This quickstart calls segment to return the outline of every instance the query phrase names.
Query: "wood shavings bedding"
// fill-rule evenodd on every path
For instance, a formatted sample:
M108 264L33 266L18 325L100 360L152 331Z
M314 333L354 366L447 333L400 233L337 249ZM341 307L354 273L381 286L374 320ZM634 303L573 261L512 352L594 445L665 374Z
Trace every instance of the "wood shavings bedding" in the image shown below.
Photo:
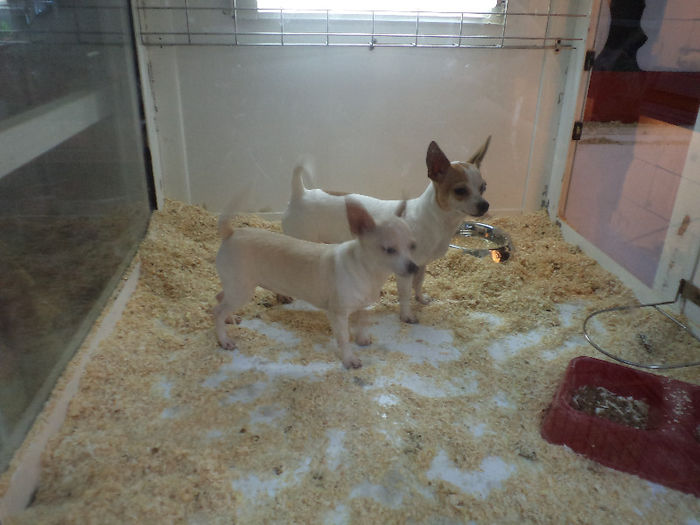
M156 213L139 253L142 267L140 282L114 334L102 345L89 366L62 430L45 453L43 477L33 504L9 523L232 523L391 523L596 522L683 522L700 515L700 499L598 465L562 447L548 444L539 435L540 420L571 358L580 355L600 356L581 337L582 320L594 309L633 302L631 293L578 249L565 243L544 213L492 220L510 234L516 251L505 265L452 252L429 266L424 289L435 301L418 309L421 325L399 324L395 281L390 279L371 315L374 345L359 350L364 367L354 372L342 369L325 315L298 304L280 305L263 289L240 311L241 325L231 326L241 349L228 353L217 346L210 311L219 286L213 262L218 245L215 217L198 208L170 201L164 210ZM684 369L666 375L698 383L698 370ZM278 230L279 225L248 216L238 221Z

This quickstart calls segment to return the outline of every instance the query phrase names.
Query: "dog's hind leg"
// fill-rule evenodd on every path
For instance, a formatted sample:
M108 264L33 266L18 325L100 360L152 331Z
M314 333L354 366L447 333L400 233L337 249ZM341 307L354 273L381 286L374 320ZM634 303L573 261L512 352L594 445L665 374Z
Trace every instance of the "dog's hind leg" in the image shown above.
M235 342L229 337L226 331L226 320L231 310L225 300L222 300L219 304L214 307L215 326L217 338L221 347L227 350L234 350L236 346Z
M400 316L401 321L411 324L414 324L418 322L417 317L411 312L411 300L412 278L411 276L398 276L397 274L396 278L399 298Z
M226 324L233 324L241 322L239 317L237 321L232 314L227 316L225 320ZM224 296L224 292L223 290L216 295L216 299L219 304L223 301ZM213 310L214 315L216 315L216 306Z
M228 335L226 329L226 325L229 321L229 315L237 310L247 303L253 295L254 288L249 290L245 289L236 289L228 293L225 290L216 296L220 302L214 307L213 312L215 319L216 334L221 347L228 350L233 350L237 347L235 343Z
M414 274L412 282L416 300L420 303L424 305L429 303L431 299L428 295L422 294L422 287L425 275L426 270L426 266L424 265L419 267L419 271Z

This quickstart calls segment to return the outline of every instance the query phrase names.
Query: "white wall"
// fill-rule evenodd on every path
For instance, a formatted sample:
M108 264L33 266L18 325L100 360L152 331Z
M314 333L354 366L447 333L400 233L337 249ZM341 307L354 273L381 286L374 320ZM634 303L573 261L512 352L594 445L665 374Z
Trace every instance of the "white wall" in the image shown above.
M540 209L550 176L567 72L576 50L508 49L449 49L309 47L204 46L142 47L150 82L157 142L154 148L161 171L160 189L163 196L202 205L217 212L225 208L241 211L281 212L287 203L292 168L303 155L315 159L315 185L340 191L360 192L386 198L417 196L426 186L425 152L430 141L435 139L451 160L465 160L492 134L494 139L482 167L488 184L487 195L494 213L509 214ZM545 30L546 17L535 18L540 27L508 29L519 36L558 30L555 24L571 24L585 32L588 20L555 18ZM591 2L552 2L553 12L587 12ZM550 1L532 0L517 9L547 13Z
M278 48L181 47L151 50L163 165L165 195L219 210L235 195L248 211L281 211L286 203L292 168L301 154L315 158L316 183L326 188L367 193L381 197L415 196L426 187L425 153L430 140L436 139L451 160L467 159L491 133L494 137L483 167L489 184L488 195L493 207L504 212L520 212L526 184L542 189L547 175L535 172L527 178L543 51L444 50L432 49ZM533 210L540 205L536 198L524 206ZM168 66L161 77L159 64ZM174 72L167 62L178 64Z

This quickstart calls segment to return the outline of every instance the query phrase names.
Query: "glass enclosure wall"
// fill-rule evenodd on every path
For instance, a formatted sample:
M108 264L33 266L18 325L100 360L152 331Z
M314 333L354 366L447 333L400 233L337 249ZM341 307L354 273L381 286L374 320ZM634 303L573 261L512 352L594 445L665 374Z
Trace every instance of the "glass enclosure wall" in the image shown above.
M698 16L698 4L681 0L662 0L642 2L634 0L612 0L603 3L596 41L596 57L590 77L584 112L581 138L577 144L573 168L561 211L566 222L649 288L657 289L667 285L666 298L676 291L678 281L667 283L669 270L679 261L664 264L663 252L669 249L669 239L676 239L675 258L696 259L697 248L685 233L697 203L690 205L689 200L700 184L700 177L686 161L693 156L689 148L697 131L700 96L700 23Z
M129 4L128 0L95 0L90 2L25 0L0 0L0 470L5 468L41 408L61 371L85 336L130 261L147 225L150 209L138 105Z

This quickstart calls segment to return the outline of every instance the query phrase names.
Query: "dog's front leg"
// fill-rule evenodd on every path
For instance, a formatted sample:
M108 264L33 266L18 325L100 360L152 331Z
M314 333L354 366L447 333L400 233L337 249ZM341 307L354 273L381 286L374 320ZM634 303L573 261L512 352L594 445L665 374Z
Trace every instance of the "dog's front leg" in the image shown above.
M367 346L371 344L371 337L367 331L368 321L366 309L360 309L352 314L350 321L354 328L354 335L355 343L359 346Z
M419 322L417 318L411 311L412 276L400 276L396 275L400 307L400 317L401 321L412 324Z
M328 312L329 319L331 324L332 330L342 357L342 361L345 368L361 368L362 363L352 351L349 344L349 312L344 312L340 313L336 312Z
M428 295L422 294L422 287L425 275L426 270L426 266L424 265L420 266L418 272L415 273L413 277L413 287L415 295L416 300L420 303L424 305L428 304L432 300Z

